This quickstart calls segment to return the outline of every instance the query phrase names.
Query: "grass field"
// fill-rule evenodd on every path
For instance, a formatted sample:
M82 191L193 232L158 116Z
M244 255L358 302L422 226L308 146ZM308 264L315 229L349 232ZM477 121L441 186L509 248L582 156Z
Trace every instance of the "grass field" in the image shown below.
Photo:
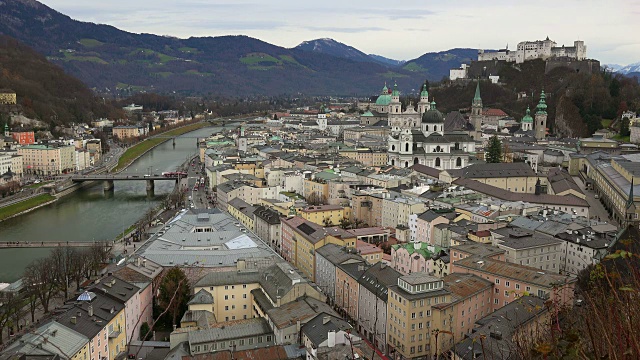
M261 63L271 63L282 64L281 60L278 59L270 55L263 53L251 53L239 59L241 63L248 65L257 65Z
M6 207L0 208L0 221L22 212L50 201L56 198L48 194L43 194L32 198Z
M617 134L610 139L612 139L620 142L624 142L629 143L630 141L630 136L624 136L626 137L621 136L618 134Z
M415 63L411 63L404 66L403 69L410 71L416 71L418 72L426 70L419 65Z
M601 122L602 127L606 129L607 127L608 129L612 122L612 120L610 119L602 119Z
M79 43L85 47L90 48L99 46L103 44L103 43L97 40L93 39L84 38L79 40Z
M69 61L82 61L93 62L101 64L107 64L107 62L100 58L96 56L91 56L75 55L75 53L65 52L64 53L64 59L62 60Z
M35 189L43 186L50 183L51 182L41 182L39 183L34 183L30 185L26 186L26 188Z
M125 168L135 159L150 149L157 145L169 140L168 138L165 137L161 138L153 138L145 140L127 149L123 155L119 158L118 165L112 171L119 171ZM192 131L208 126L208 123L197 123L165 132L161 135L170 136L177 136Z

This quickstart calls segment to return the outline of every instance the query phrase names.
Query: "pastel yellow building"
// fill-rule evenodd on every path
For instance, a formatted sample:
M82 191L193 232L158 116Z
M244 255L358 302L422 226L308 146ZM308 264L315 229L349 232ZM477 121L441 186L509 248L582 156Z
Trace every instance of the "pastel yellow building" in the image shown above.
M307 220L319 225L328 226L339 225L341 220L350 218L350 211L345 211L346 208L338 205L318 205L316 206L309 206L298 211L298 215L306 220Z
M27 174L60 174L69 171L75 170L75 147L71 145L67 145L59 146L43 144L26 145L18 149L18 155L22 155L23 172Z
M0 104L7 105L15 105L17 102L17 97L15 91L8 89L0 89Z
M329 195L329 189L328 184L324 181L317 181L309 179L304 179L304 195L308 202L316 203L320 204L322 203L326 203Z

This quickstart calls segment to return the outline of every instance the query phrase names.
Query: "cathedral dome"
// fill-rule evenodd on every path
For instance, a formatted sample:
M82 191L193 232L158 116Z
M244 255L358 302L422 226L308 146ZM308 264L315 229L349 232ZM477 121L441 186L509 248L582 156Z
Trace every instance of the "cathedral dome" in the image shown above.
M391 96L387 94L385 95L379 95L377 99L375 104L378 105L389 105L391 102Z
M431 102L431 109L425 112L422 117L422 123L443 123L444 121L444 117L442 113L436 109L435 104L435 102Z

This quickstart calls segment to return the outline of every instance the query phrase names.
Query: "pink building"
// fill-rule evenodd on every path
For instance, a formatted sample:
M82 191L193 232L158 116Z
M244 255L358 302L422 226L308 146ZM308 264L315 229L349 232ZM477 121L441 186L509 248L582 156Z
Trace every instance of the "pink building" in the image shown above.
M536 296L545 299L549 299L562 305L572 305L574 297L574 289L577 278L540 271L539 269L484 257L476 256L470 256L451 263L451 273L466 273L473 274L494 283L493 309L496 310L508 304L521 296L526 295Z
M299 217L291 217L289 218L281 220L281 232L282 236L281 245L281 252L280 254L287 262L295 264L295 249L296 249L294 237L295 230L293 230L305 220Z
M465 334L471 334L472 330L475 326L475 322L493 311L492 303L493 295L493 283L476 275L468 274L453 273L444 277L443 280L446 288L455 295L454 299L451 303L434 305L442 309L449 307L453 307L454 321L457 325L455 329L459 331L459 334L454 334L456 339L463 339Z
M391 246L391 267L402 274L407 275L414 272L433 272L433 264L432 255L434 254L427 249L427 244L420 242L397 244Z
M454 219L456 215L454 211L443 213L438 213L433 210L429 210L417 216L416 227L416 240L421 242L425 242L434 245L434 242L432 237L434 227L439 224L447 224Z

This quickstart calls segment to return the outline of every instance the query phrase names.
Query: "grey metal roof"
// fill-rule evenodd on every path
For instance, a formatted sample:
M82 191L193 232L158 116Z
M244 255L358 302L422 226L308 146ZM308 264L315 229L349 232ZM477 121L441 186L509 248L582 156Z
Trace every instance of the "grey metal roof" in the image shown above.
M387 266L380 261L365 271L362 276L358 279L358 283L363 287L381 299L386 302L388 295L388 286L395 284L397 284L398 278L403 275L389 266Z
M214 300L212 294L205 290L206 289L202 289L195 294L194 294L187 304L189 305L200 304L213 304Z
M89 341L88 337L55 321L52 321L36 329L32 332L28 332L21 337L20 341L16 341L3 351L3 358L9 355L15 354L36 355L45 355L56 354L63 359L69 359L84 347Z
M188 332L188 340L191 345L243 338L271 334L273 334L267 322L264 318L253 318L251 319L241 320L233 322L226 322L218 327L202 330Z
M267 311L267 316L276 327L280 329L285 328L292 325L296 325L297 321L301 321L302 325L314 317L319 313L325 313L337 316L338 314L327 304L310 297L303 296L293 301L285 304L279 307L275 307Z
M328 333L331 331L339 332L340 331L351 330L352 326L347 322L335 316L325 313L321 313L305 324L301 329L302 332L316 347L328 339Z
M344 248L335 244L329 243L319 248L316 252L316 254L321 256L328 261L335 265L336 264L343 263L347 261L352 260L352 262L364 262L365 260L359 255L357 253L356 249L350 248Z

